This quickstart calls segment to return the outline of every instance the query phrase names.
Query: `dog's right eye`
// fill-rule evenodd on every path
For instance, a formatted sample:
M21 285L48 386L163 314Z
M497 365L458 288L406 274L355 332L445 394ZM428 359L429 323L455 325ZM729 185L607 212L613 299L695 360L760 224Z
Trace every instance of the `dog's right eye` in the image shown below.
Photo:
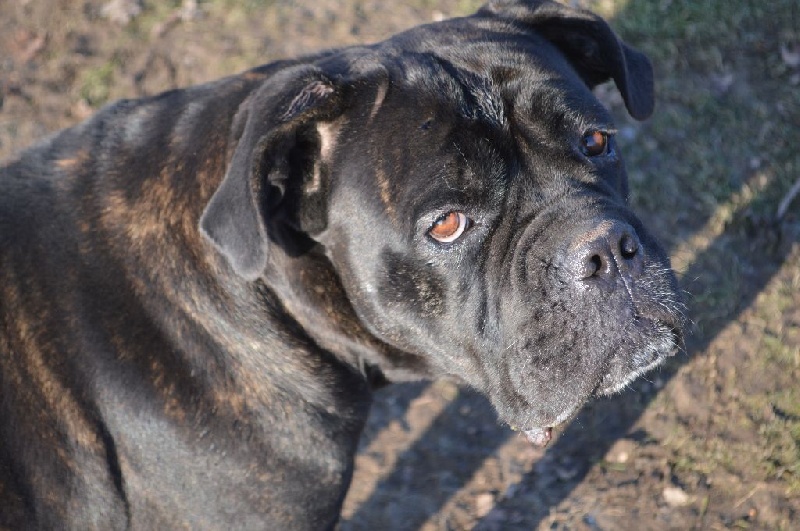
M609 143L609 137L608 132L597 130L587 132L583 137L582 141L584 154L589 157L595 157L607 154Z
M441 216L436 220L428 231L428 233L432 238L441 243L450 243L458 239L470 225L470 219L464 213L456 211L452 211Z

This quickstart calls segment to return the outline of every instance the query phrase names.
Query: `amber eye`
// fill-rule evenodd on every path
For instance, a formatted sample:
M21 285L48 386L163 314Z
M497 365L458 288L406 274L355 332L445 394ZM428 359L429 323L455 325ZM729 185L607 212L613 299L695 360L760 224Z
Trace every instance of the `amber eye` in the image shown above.
M470 221L468 217L461 212L453 211L439 217L433 224L428 232L431 237L442 243L449 243L454 241L460 237L468 227Z
M582 141L584 154L591 157L601 156L607 154L609 142L608 133L598 130L588 132L584 135Z

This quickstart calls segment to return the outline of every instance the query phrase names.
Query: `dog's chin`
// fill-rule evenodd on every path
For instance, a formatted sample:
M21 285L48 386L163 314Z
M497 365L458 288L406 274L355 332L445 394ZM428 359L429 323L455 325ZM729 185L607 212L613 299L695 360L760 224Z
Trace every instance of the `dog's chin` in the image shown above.
M623 370L620 366L616 366L600 378L593 390L581 400L577 400L552 419L548 419L537 426L526 426L514 429L523 433L532 444L542 447L546 446L552 438L553 429L565 424L572 420L578 413L584 404L592 397L608 396L616 394L624 390L636 379L659 366L669 357L675 354L683 344L682 335L678 328L672 328L663 326L659 334L651 339L635 354L630 357L638 362Z

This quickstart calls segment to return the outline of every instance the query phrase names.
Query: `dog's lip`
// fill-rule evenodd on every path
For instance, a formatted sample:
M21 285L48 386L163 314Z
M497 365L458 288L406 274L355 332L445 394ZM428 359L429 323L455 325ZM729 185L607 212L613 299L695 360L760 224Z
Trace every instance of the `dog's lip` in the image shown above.
M650 363L631 372L627 376L623 381L609 383L608 381L611 377L610 373L606 374L601 380L592 394L597 397L614 395L624 389L633 381L656 368L664 363L668 357L673 356L685 347L683 331L681 327L677 326L672 326L669 332L672 344L670 348L662 350Z

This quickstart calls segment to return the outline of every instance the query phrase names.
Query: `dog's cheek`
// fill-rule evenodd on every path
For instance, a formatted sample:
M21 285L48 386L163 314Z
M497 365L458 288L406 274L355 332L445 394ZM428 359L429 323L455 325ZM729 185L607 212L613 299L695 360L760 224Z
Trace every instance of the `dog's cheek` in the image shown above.
M428 321L444 315L446 307L444 279L428 265L410 259L391 251L382 252L383 272L380 281L380 293L385 304L390 307L400 307Z

